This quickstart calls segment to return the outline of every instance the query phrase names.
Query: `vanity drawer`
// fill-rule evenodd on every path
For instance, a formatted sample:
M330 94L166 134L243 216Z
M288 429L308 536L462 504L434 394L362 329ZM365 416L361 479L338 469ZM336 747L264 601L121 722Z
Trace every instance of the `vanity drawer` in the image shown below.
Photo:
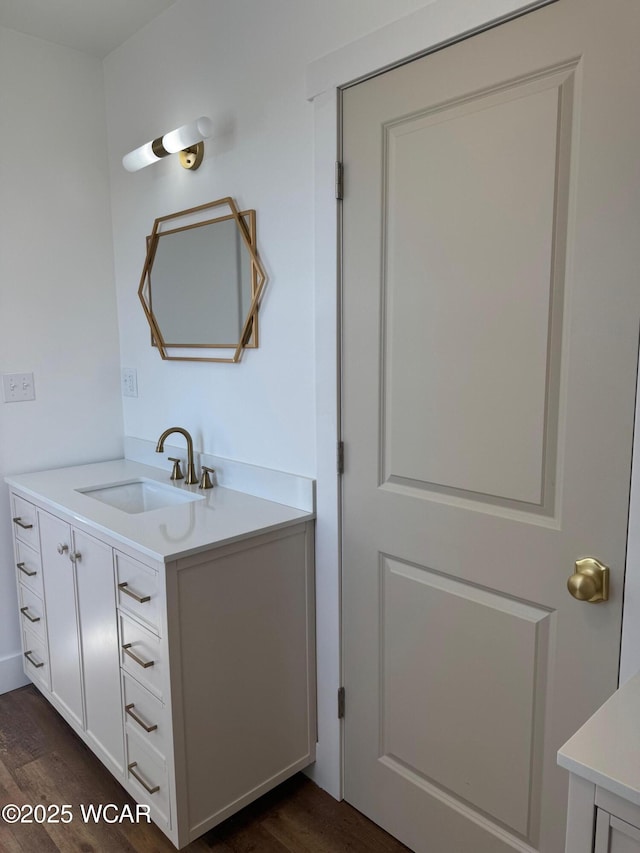
M115 556L116 566L118 606L141 621L156 633L160 633L158 597L158 574L154 570L131 558L116 552Z
M38 637L28 628L22 625L22 635L24 662L24 671L31 680L37 683L41 683L48 691L50 687L49 664L46 642Z
M24 627L28 629L43 642L46 642L46 624L45 619L44 606L41 598L35 594L23 584L21 582L18 586L19 605L22 623Z
M19 582L28 587L39 596L43 598L43 586L40 554L32 548L16 540L16 565Z
M170 803L168 777L166 763L147 747L134 735L126 733L127 755L127 778L135 792L135 797L138 802L145 803L150 806L154 820L160 819L166 826L170 826Z
M148 689L158 698L162 699L165 680L165 669L166 665L162 657L162 645L160 640L157 636L120 612L119 616L121 665L123 670Z
M14 495L12 501L12 518L15 536L19 540L39 551L38 522L36 508L30 503L19 497Z
M126 731L136 733L141 740L156 752L161 759L165 760L167 745L171 740L170 734L167 730L167 716L166 709L162 702L134 679L123 672L123 702L124 706Z

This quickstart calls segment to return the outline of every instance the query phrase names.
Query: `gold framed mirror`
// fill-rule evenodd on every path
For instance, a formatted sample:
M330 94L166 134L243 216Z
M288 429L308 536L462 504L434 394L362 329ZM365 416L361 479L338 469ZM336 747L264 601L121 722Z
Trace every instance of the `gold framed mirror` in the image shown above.
M147 252L138 291L138 295L151 330L151 340L164 360L238 362L244 349L258 347L258 306L267 277L256 249L256 215L254 210L239 211L233 199L226 198L157 218L147 239ZM216 351L225 349L232 352L226 357ZM215 350L216 354L205 354L205 350Z

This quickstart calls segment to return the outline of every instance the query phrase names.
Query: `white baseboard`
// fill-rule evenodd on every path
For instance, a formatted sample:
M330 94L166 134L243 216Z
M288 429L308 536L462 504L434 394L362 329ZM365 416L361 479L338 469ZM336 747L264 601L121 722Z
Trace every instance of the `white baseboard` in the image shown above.
M0 695L23 686L29 683L29 679L25 675L23 669L23 658L21 653L6 656L0 659Z

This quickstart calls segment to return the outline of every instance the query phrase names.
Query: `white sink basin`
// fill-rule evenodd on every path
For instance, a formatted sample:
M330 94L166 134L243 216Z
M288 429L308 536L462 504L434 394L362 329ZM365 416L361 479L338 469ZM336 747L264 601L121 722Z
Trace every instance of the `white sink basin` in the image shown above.
M182 504L203 499L201 495L194 494L171 485L165 485L149 479L140 478L119 483L95 486L79 489L77 491L101 502L131 514L140 513Z

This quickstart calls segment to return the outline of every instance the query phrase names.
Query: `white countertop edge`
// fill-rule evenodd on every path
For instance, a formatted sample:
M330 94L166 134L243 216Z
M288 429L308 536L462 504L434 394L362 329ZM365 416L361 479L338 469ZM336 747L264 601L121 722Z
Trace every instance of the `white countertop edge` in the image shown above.
M201 494L204 500L131 515L83 494L86 486L105 485L139 477L151 479L167 485L169 481L158 468L129 460L121 459L109 461L23 474L5 476L5 481L14 491L79 524L109 537L112 542L124 545L161 563L167 563L239 541L279 530L315 518L314 513L220 486ZM180 541L175 543L161 530L173 524L189 528ZM174 488L195 493L198 487L173 483ZM231 532L226 536L223 529L228 523Z
M62 503L47 499L37 492L12 483L8 476L5 481L23 496L47 505L53 512L57 512L76 522L92 529L109 537L112 541L126 546L159 562L167 563L210 550L212 545L208 543L164 554L144 545L139 541L120 534L112 528L70 509ZM298 517L272 524L248 533L243 532L226 538L220 538L215 541L215 548L229 545L242 540L276 531L314 518L314 513L307 513Z
M631 678L608 699L557 752L557 763L563 768L623 798L636 805L640 805L640 672Z
M640 791L603 772L587 764L581 762L569 756L564 755L559 750L557 760L558 765L572 773L636 805L640 805Z

